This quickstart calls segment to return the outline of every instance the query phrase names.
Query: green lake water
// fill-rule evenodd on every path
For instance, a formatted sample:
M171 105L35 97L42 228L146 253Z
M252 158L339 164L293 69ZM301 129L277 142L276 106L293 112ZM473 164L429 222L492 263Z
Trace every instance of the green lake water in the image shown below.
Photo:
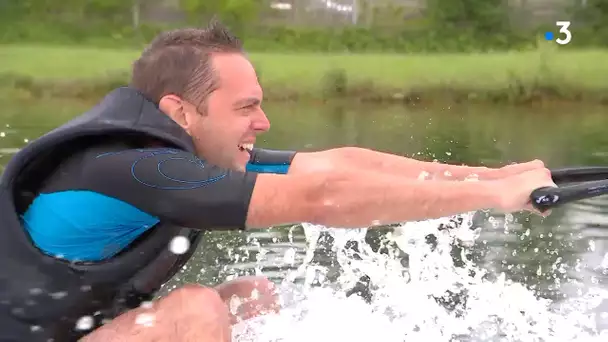
M313 150L350 145L371 148L427 160L496 166L511 162L541 159L551 167L608 164L608 108L580 106L555 106L551 108L490 107L468 106L426 108L422 107L359 106L347 108L329 104L270 104L264 106L272 124L270 132L259 139L257 146L284 149ZM582 289L595 287L608 291L608 198L598 198L572 204L556 210L546 219L517 217L522 224L506 230L500 215L478 215L476 221L483 229L473 248L477 266L497 274L503 271L508 278L522 283L539 296L559 301ZM297 269L304 260L307 246L303 227L297 226L267 229L245 233L239 232L207 233L196 258L168 286L187 281L213 284L239 274L264 274L277 281L283 281L287 273ZM86 109L87 104L44 100L16 103L0 99L0 169L21 146ZM316 263L325 264L339 272L331 252L319 253ZM372 247L390 228L367 231L367 241ZM577 280L577 286L566 286L571 279ZM608 299L600 306L608 313ZM604 323L608 328L608 314ZM289 258L284 257L288 253L294 254Z

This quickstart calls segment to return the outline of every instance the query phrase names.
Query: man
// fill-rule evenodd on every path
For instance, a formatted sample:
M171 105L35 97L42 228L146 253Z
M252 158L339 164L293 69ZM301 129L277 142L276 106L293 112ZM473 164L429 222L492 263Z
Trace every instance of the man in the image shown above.
M538 161L492 169L429 163L364 149L349 147L311 153L255 149L256 135L269 130L269 122L261 108L263 94L255 72L239 41L217 23L207 28L178 30L160 34L133 65L131 86L115 90L90 111L25 146L8 164L1 179L0 198L2 238L0 242L0 341L198 341L230 341L230 325L238 320L278 309L271 283L263 278L241 278L212 289L197 285L183 286L158 301L150 302L158 288L182 267L197 246L200 231L212 229L247 229L308 221L334 227L365 227L444 216L491 207L508 212L531 208L528 203L529 193L539 187L554 186L548 170ZM229 312L226 302L237 296L243 303L237 312ZM479 174L481 182L459 182L471 173ZM444 179L418 180L422 171ZM178 238L191 248L170 248Z

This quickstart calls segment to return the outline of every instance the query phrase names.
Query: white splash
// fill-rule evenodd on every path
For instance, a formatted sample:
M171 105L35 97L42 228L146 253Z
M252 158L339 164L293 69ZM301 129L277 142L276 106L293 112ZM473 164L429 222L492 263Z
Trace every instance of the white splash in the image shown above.
M505 274L494 274L472 263L467 247L472 245L479 236L480 228L473 229L473 213L447 218L402 224L386 237L385 245L396 244L399 248L388 248L388 253L375 253L364 241L367 229L344 230L304 224L308 245L305 261L294 274L288 274L279 289L284 305L281 313L260 317L240 323L233 328L233 341L279 342L330 341L366 342L371 341L395 342L408 341L561 341L606 341L607 330L601 332L597 308L608 296L607 291L596 288L557 304L536 297L534 293L521 284L507 280ZM338 281L329 282L327 268L310 264L321 232L329 232L334 239L334 247L341 270ZM358 296L346 296L345 289L350 289L362 275L368 275L373 285L373 298L369 304ZM358 241L359 258L353 258L353 252L344 248L348 241ZM461 247L460 264L456 265L452 255L454 244ZM406 268L402 265L398 256L399 249L410 257ZM305 285L294 285L293 280L299 275L304 275ZM429 234L435 237L433 244L428 241Z

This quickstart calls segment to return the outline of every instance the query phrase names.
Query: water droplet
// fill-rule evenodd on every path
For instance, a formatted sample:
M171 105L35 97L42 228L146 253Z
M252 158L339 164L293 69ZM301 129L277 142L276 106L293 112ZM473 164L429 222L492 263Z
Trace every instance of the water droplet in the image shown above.
M83 316L78 319L78 320L75 327L77 331L84 331L92 329L94 325L94 318L91 316Z
M5 132L0 132L0 137L5 137L6 136Z
M286 264L292 265L295 263L296 251L294 248L290 248L286 250L283 258L283 262Z
M39 288L31 288L29 291L30 294L33 295L39 295L43 293L43 290Z
M229 306L230 312L234 315L236 315L240 306L242 303L240 298L236 296L232 296L229 302Z
M11 309L11 312L15 315L23 315L25 312L24 308L18 307Z
M61 292L50 293L50 296L54 299L61 299L67 296L67 292L63 291L59 291Z
M22 141L24 141L24 143L28 143L29 141L30 140L26 138Z
M423 171L419 174L418 179L419 180L423 180L427 179L430 175L428 172L424 171Z
M42 327L41 327L37 325L33 325L30 327L30 331L33 332L37 332L42 331Z
M172 239L170 243L169 248L172 253L180 255L185 253L189 250L190 246L190 242L186 237L182 236L177 236Z
M251 293L251 297L249 298L256 300L260 298L260 295L259 290L254 288Z
M606 253L603 258L602 263L601 261L600 267L602 267L604 269L608 269L608 253Z
M155 315L150 313L143 313L136 316L135 324L142 325L147 327L151 327L154 325L155 319Z
M140 307L146 309L152 309L153 305L153 302L151 301L145 301L141 303Z

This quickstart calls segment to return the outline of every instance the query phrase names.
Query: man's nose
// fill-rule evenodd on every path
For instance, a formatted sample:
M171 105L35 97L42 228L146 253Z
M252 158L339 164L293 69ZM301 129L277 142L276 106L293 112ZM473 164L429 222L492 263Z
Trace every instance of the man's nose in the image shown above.
M265 132L269 130L270 128L270 122L264 111L260 110L259 113L254 120L252 124L253 124L253 129L256 131L261 132Z

